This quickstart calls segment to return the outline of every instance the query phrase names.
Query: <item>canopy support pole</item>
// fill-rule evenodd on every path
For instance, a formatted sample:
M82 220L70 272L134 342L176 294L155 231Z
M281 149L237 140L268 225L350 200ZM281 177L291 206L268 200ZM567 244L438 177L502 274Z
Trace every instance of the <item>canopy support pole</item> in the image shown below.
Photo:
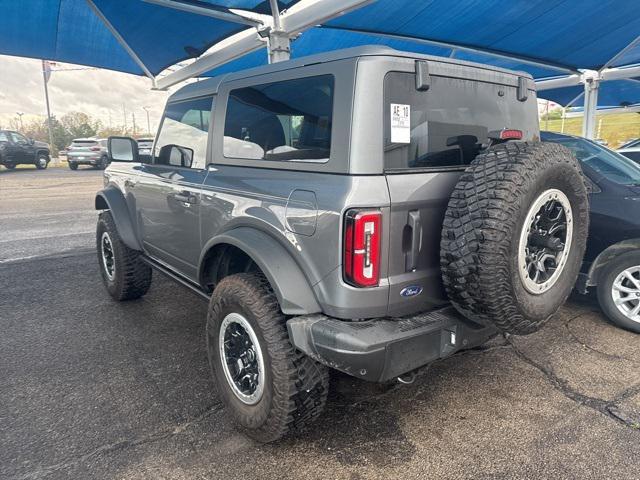
M583 119L582 136L588 139L594 139L597 107L598 103L598 93L600 78L598 72L588 71L583 74L584 92L584 112Z
M273 62L288 58L287 45L291 38L306 30L338 16L372 2L374 0L302 0L278 16L280 28L247 29L219 42L192 63L183 68L157 80L157 89L165 89L188 79L202 74L251 52L264 48L266 36L274 55ZM273 31L277 32L276 37L286 37L286 43L280 38L270 38Z
M273 20L273 27L269 32L267 44L268 53L269 64L289 60L291 51L290 48L290 37L283 31L280 19L280 14L277 0L270 0L270 4Z
M151 80L154 88L156 83L154 75L149 70L139 57L127 43L117 30L105 16L92 0L86 0L86 2L99 19L100 19L107 28L133 60L141 69L145 74Z

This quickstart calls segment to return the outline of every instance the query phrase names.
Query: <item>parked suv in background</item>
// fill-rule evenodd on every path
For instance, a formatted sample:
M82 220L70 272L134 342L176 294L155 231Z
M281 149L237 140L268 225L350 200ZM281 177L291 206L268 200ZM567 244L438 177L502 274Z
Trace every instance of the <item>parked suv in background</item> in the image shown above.
M138 147L138 151L139 157L141 162L147 162L151 161L152 156L153 138L137 138Z
M18 132L7 130L0 130L0 165L4 166L8 169L13 169L20 164L30 164L34 165L39 169L46 169L50 160L50 150L48 144L28 138Z
M596 287L600 305L605 314L616 324L629 330L640 333L640 166L620 154L587 139L549 132L541 132L542 141L554 142L567 147L575 154L589 180L590 196L590 231L581 274L578 281L578 289L585 294L588 287Z
M79 165L90 165L100 169L105 169L109 163L109 158L107 148L107 139L80 138L73 141L67 150L67 160L69 168L73 170L77 169Z
M109 149L113 162L105 173L105 188L96 195L98 261L106 289L117 301L139 298L150 288L153 267L210 301L206 332L208 356L220 396L240 427L258 441L272 441L318 417L327 399L329 367L368 381L412 381L415 369L465 348L476 346L498 333L529 334L553 315L572 291L582 262L588 227L588 195L577 160L563 146L540 142L535 87L530 75L451 59L421 56L385 48L363 47L297 59L189 84L169 97L149 163L141 162L135 139L110 137Z

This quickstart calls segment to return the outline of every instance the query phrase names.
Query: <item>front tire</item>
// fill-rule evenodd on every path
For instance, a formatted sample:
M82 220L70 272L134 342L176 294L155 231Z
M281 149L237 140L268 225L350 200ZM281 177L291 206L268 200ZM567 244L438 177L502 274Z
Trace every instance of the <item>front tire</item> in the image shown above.
M16 168L16 164L11 163L7 163L3 165L9 170L14 170Z
M640 333L640 253L629 253L622 255L605 266L599 276L597 288L597 294L600 306L607 317L618 326L636 333Z
M48 165L49 161L48 157L45 155L39 155L36 160L36 161L35 165L37 169L42 170L46 169Z
M280 310L277 299L263 275L243 273L224 278L215 289L210 301L206 333L208 358L221 398L244 433L261 443L275 441L293 430L300 429L320 415L326 402L329 381L327 368L296 350L289 341L285 317Z
M78 169L78 164L72 162L68 162L68 165L70 169L75 171L76 170Z
M120 238L110 211L105 211L100 214L98 219L96 241L98 258L100 270L105 286L112 297L119 301L136 299L144 295L150 287L152 279L152 272L151 267L142 261L140 252L129 248Z
M578 275L586 245L589 213L588 197L580 166L569 150L558 144L534 142L510 142L496 146L477 156L461 177L450 199L443 225L441 244L441 262L444 285L452 304L468 319L483 325L493 325L504 333L527 334L536 331L559 309L571 292Z

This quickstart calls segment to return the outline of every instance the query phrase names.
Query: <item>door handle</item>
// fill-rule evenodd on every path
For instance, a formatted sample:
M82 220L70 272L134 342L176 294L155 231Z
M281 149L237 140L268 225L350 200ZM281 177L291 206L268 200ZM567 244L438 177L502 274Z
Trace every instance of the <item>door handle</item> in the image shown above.
M405 271L413 271L417 268L417 264L421 246L422 231L420 213L418 210L413 210L408 212L408 219L407 224L411 230L411 245L409 250L406 254L405 263Z
M197 196L187 191L181 191L173 194L173 198L177 201L189 204L196 204L197 202Z

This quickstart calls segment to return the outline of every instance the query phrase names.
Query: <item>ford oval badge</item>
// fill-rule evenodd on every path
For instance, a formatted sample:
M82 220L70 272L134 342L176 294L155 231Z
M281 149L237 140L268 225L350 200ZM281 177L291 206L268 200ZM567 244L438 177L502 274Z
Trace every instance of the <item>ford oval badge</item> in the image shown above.
M400 295L404 297L411 297L416 296L422 293L423 289L423 287L418 285L410 285L412 286L408 286L401 290Z

